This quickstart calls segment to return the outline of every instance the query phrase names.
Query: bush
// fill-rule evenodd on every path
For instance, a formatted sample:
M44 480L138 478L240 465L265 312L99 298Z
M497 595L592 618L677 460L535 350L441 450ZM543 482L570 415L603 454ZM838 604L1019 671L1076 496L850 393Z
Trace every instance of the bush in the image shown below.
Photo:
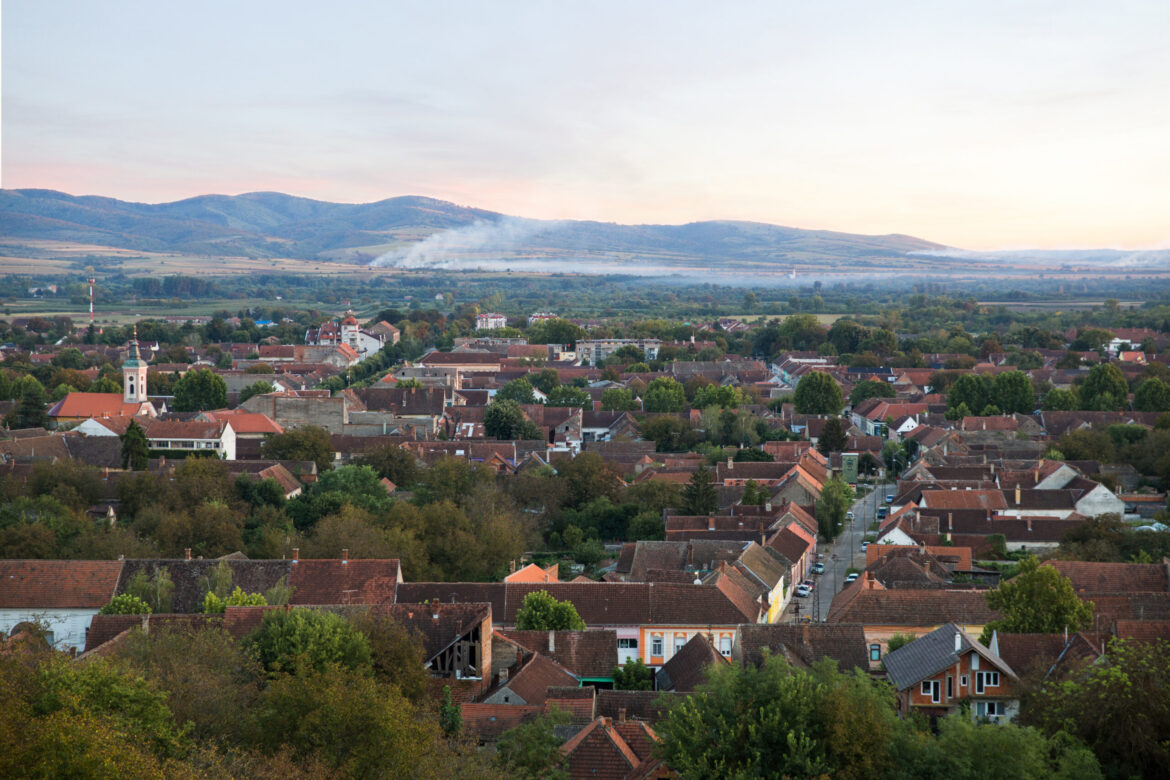
M152 610L149 604L139 597L128 594L122 594L115 597L99 610L99 614L107 615L120 614L151 614Z

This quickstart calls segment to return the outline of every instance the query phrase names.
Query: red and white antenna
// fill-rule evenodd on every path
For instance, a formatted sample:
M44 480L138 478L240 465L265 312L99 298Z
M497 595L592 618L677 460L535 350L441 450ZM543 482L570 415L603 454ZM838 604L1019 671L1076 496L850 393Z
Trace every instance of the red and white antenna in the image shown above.
M96 282L94 277L90 276L88 279L89 289L89 312L90 326L94 326L94 286Z

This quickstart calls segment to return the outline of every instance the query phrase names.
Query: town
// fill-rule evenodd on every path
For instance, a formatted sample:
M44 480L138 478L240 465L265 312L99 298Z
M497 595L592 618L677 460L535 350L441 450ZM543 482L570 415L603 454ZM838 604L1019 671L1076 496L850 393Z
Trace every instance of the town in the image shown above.
M1170 526L1170 336L1155 305L1123 311L1114 301L1058 317L1018 315L1002 307L919 295L868 316L723 316L675 321L490 311L437 297L436 308L382 309L155 317L120 324L31 316L0 323L0 398L6 426L0 445L0 676L13 686L24 668L41 669L2 722L0 774L37 764L36 750L91 728L82 742L95 758L115 746L142 777L174 771L176 760L221 776L475 776L656 778L735 776L933 776L950 759L983 776L1150 777L1170 772ZM49 707L54 684L122 692L115 728L81 701ZM801 706L803 749L776 750L765 709ZM69 733L52 733L46 711L77 718ZM386 749L412 770L386 770Z

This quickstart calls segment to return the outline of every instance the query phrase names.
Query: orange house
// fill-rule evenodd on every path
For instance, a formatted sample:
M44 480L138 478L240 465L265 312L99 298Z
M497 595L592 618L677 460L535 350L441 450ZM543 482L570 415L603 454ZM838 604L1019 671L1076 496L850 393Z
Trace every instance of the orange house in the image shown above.
M1018 713L1018 676L999 655L994 635L989 648L970 638L956 625L949 623L932 632L886 655L884 662L891 681L896 686L898 713L904 717L913 712L920 712L932 717L943 716L959 711L963 705L969 705L972 717L1006 722Z

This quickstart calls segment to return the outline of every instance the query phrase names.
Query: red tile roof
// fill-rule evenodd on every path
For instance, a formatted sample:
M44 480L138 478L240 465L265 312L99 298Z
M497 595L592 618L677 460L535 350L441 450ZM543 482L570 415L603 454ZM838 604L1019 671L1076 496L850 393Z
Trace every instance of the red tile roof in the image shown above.
M473 703L461 704L464 730L470 735L485 738L498 737L504 732L540 715L544 708L539 705L516 705Z
M827 619L831 623L859 623L865 625L884 625L922 627L942 625L948 622L981 625L1001 617L1000 613L989 608L981 591L924 590L906 589L866 589L864 576L838 594L833 600Z
M1161 593L1170 592L1170 587L1168 567L1163 564L1114 563L1053 560L1043 564L1053 567L1071 580L1074 588L1079 593L1099 594L1112 593L1116 594L1139 593Z
M345 561L337 559L301 559L292 564L289 584L294 587L290 603L294 605L390 604L395 603L397 586L402 581L398 559L362 559Z
M142 414L149 403L124 403L122 393L91 393L73 392L49 409L48 416L56 418L81 418L135 416Z
M122 561L28 560L0 560L0 609L99 609L113 598L122 568Z

